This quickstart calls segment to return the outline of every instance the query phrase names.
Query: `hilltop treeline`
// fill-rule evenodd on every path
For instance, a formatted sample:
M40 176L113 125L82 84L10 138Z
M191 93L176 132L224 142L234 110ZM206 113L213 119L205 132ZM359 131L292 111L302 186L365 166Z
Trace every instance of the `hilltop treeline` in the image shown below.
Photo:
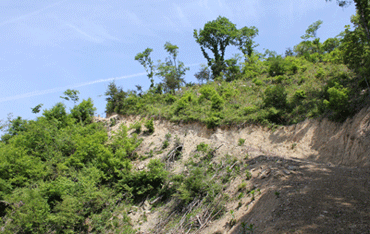
M272 51L266 50L263 54L255 50L256 44L253 40L258 34L258 29L254 27L244 27L239 29L225 17L220 17L205 24L204 29L194 30L194 36L207 62L195 76L200 84L190 83L185 83L183 79L186 69L182 63L176 60L179 48L171 43L165 43L165 49L172 55L167 59L167 63L154 64L149 52L153 50L149 48L135 57L145 68L151 83L150 89L144 93L141 89L125 91L114 83L108 85L106 113L113 112L126 115L152 115L164 117L173 121L198 121L207 124L210 128L223 125L246 123L267 124L293 124L308 118L324 116L336 121L342 121L351 116L368 103L368 96L369 88L367 80L369 66L365 66L369 60L367 55L368 47L368 42L359 24L359 16L355 15L352 20L355 26L354 31L348 27L336 37L327 39L323 43L317 36L317 32L323 22L319 20L310 25L302 37L302 42L295 46L286 50L285 55L279 55ZM243 54L228 59L224 58L226 46L236 46ZM154 76L161 78L161 82L154 84Z

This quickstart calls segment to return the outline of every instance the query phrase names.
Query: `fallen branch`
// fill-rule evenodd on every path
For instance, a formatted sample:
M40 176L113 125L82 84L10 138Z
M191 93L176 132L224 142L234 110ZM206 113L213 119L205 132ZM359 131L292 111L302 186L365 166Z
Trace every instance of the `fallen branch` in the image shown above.
M221 144L221 145L211 151L210 150L210 154L212 155L212 157L216 156L214 155L217 150L223 146L223 144Z

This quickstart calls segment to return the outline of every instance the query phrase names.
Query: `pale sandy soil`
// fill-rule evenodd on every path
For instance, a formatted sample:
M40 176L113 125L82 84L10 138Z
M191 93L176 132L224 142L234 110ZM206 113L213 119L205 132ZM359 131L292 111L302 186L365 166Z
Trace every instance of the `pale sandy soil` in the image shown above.
M173 173L182 173L185 169L183 163L193 156L197 145L203 142L215 148L220 147L216 152L215 161L220 161L227 154L235 157L248 167L252 174L252 179L247 181L242 175L232 180L225 191L232 199L226 204L227 212L220 218L207 223L198 233L252 233L243 228L243 224L253 224L253 233L370 233L370 109L364 109L352 119L342 124L331 122L327 120L308 120L299 124L271 130L256 126L248 126L211 130L200 124L177 124L162 120L155 120L155 132L151 135L140 134L144 141L137 152L142 156L151 151L156 152L153 157L163 159L175 145L174 137L177 136L183 145L182 158L170 166ZM141 230L137 233L172 233L171 229L163 230L157 228L159 223L170 215L166 213L170 203L154 209L147 201L138 207L134 207L130 216L135 227ZM249 183L247 187L259 189L254 200L249 196L244 196L238 199L234 198L240 193L237 186L243 182ZM114 116L109 117L118 119L118 124L109 130L114 131L122 124L128 125L140 121L140 117ZM168 133L172 136L169 148L159 152ZM134 162L138 170L143 170L150 159ZM246 142L240 147L237 142L241 137ZM237 222L233 225L229 225L232 218ZM109 119L95 118L99 121L109 121ZM177 229L174 233L183 233Z

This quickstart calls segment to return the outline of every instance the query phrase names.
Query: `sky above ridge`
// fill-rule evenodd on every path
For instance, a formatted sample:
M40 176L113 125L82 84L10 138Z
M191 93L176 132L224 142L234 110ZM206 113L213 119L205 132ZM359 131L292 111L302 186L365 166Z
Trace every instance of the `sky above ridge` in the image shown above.
M167 55L163 48L164 44L168 41L180 47L178 59L191 68L184 79L188 82L197 82L193 75L199 70L200 64L206 63L199 46L193 37L193 30L202 28L206 22L214 20L220 15L226 17L239 28L253 26L259 28L259 35L254 39L260 46L256 48L260 53L265 49L273 50L280 54L284 54L286 48L291 47L299 43L308 26L318 20L322 20L323 24L316 35L321 38L321 42L330 37L334 37L344 30L344 26L350 24L350 16L356 12L353 5L343 9L337 6L335 1L328 3L324 0L235 0L231 1L221 0L190 0L186 1L172 0L131 1L123 0L92 0L88 1L74 0L55 1L51 0L0 0L0 119L5 119L8 113L27 119L33 119L41 114L32 114L31 109L42 102L43 108L49 109L58 102L64 102L69 108L73 104L59 98L67 88L79 90L81 100L91 97L97 109L96 114L103 116L106 104L104 94L109 83L115 80L116 84L126 89L136 89L134 85L141 85L146 90L150 84L143 67L134 59L135 55L148 47L153 49L152 57L154 61L166 59ZM239 51L228 46L226 59ZM157 77L156 82L161 81Z

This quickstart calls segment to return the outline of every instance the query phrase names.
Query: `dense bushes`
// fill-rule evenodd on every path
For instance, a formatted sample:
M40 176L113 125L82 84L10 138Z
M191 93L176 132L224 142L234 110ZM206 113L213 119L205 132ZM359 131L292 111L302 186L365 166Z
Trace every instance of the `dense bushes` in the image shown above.
M326 113L330 115L333 120L343 120L355 112L353 111L345 111L352 99L356 93L349 90L349 86L358 87L353 82L354 75L343 65L327 63L313 63L308 61L303 57L290 57L274 59L263 62L269 65L276 63L283 66L284 73L280 73L276 70L266 69L259 77L252 80L235 80L231 82L221 81L209 82L200 86L183 87L178 91L172 94L163 94L157 93L153 90L149 90L136 97L136 102L126 106L128 97L116 103L124 103L124 109L119 113L149 116L161 116L173 121L183 121L187 122L198 121L203 123L212 128L222 125L237 124L244 122L262 124L287 124L296 123L305 119L319 116ZM353 103L358 110L362 104L358 101ZM342 86L335 87L335 81ZM110 107L109 101L106 108Z
M108 143L108 136L104 126L97 123L91 123L91 116L94 108L91 101L87 100L76 106L68 114L63 105L59 103L49 110L44 110L44 115L33 121L22 121L18 118L12 122L6 143L0 141L0 200L9 206L0 206L1 219L0 224L4 229L5 233L46 233L51 232L64 233L87 232L104 232L108 229L107 222L115 209L119 209L125 204L117 205L122 197L119 192L129 192L124 199L134 198L157 191L166 175L163 171L163 165L157 162L151 163L149 170L139 173L132 173L130 158L141 141L134 136L127 135L127 129L123 128ZM126 217L122 224L127 233L133 233ZM81 126L80 121L86 124ZM145 187L140 188L138 183Z

